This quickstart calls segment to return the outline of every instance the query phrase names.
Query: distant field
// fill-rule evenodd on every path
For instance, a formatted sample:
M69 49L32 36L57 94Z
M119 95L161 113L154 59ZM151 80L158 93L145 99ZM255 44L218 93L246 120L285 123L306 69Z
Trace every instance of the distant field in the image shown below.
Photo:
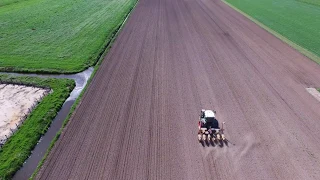
M135 0L33 0L0 0L0 70L5 71L49 72L77 72L81 71L95 63L99 55L103 50L106 43L118 27L123 21L127 14L137 1Z
M311 52L320 57L320 13L320 1L318 0L258 0L260 1L252 0L226 0L226 1L250 16L273 30L295 43Z

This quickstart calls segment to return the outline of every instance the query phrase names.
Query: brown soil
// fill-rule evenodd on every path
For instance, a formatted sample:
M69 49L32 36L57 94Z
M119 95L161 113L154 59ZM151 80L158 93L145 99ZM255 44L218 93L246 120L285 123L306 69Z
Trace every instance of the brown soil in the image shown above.
M71 120L53 149L37 177L39 179L186 179L194 180L199 179L320 179L320 103L306 91L306 87L320 87L320 66L305 57L232 9L219 0L141 0L103 62ZM203 108L216 110L218 121L226 121L226 136L234 145L222 146L203 146L197 142L197 123L199 111Z

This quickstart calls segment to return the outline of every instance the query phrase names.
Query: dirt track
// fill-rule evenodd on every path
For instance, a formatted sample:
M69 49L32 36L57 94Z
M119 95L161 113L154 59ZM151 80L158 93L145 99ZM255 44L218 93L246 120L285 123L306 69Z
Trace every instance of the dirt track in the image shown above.
M320 179L320 103L306 91L306 87L320 87L320 67L233 10L218 0L141 0L103 62L85 95L79 107L45 163L37 178L42 179L224 179ZM198 144L196 135L198 115L201 108L216 109L218 120L226 122L226 137L236 145L208 147Z

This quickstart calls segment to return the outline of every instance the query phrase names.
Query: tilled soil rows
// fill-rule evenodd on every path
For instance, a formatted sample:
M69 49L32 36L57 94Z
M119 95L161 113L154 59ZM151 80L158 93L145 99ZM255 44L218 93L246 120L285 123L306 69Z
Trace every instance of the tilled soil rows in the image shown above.
M320 122L320 103L306 91L306 87L320 87L320 66L305 57L232 9L219 0L140 0L137 6L108 54L105 58L75 113L38 174L37 179L186 179L194 180L199 179L320 179ZM217 110L217 120L226 122L226 137L235 145L213 146L201 145L197 140L197 122L201 108Z

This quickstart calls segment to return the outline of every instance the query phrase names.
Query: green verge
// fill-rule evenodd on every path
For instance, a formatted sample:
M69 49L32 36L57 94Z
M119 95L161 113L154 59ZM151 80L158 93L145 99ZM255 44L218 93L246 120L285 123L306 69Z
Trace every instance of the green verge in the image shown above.
M110 41L106 43L106 47L102 54L101 54L97 63L91 76L88 80L87 84L71 108L71 109L68 115L59 131L56 135L55 137L50 144L50 145L46 153L43 158L39 163L36 170L35 171L30 178L30 180L34 180L48 156L50 152L59 138L64 128L65 128L73 114L76 109L80 104L81 100L87 89L92 80L99 68L104 58L104 57L109 51L112 46L113 43L121 30L125 24L131 13L136 6L138 2L138 0L136 0L134 5L130 10L124 19L118 26L117 30L114 32L112 37Z
M25 0L0 7L0 71L12 72L41 73L74 73L82 71L95 64L104 50L107 42L111 40L113 32L117 29L118 24L123 21L124 18L134 5L137 0L74 0L70 1L60 0Z
M30 86L50 88L53 92L44 97L42 100L28 116L27 118L16 132L9 139L3 146L0 150L0 179L11 179L17 170L22 166L24 162L29 156L36 145L41 136L46 132L52 121L75 86L75 82L73 80L67 79L39 78L35 77L15 77L8 75L0 75L0 79L2 83L18 84L22 84Z
M290 0L277 0L273 1L269 0L253 1L246 0L242 1L238 0L221 0L226 4L264 29L289 45L307 57L320 64L320 41L316 38L320 36L320 31L317 30L320 28L320 8L307 4Z

